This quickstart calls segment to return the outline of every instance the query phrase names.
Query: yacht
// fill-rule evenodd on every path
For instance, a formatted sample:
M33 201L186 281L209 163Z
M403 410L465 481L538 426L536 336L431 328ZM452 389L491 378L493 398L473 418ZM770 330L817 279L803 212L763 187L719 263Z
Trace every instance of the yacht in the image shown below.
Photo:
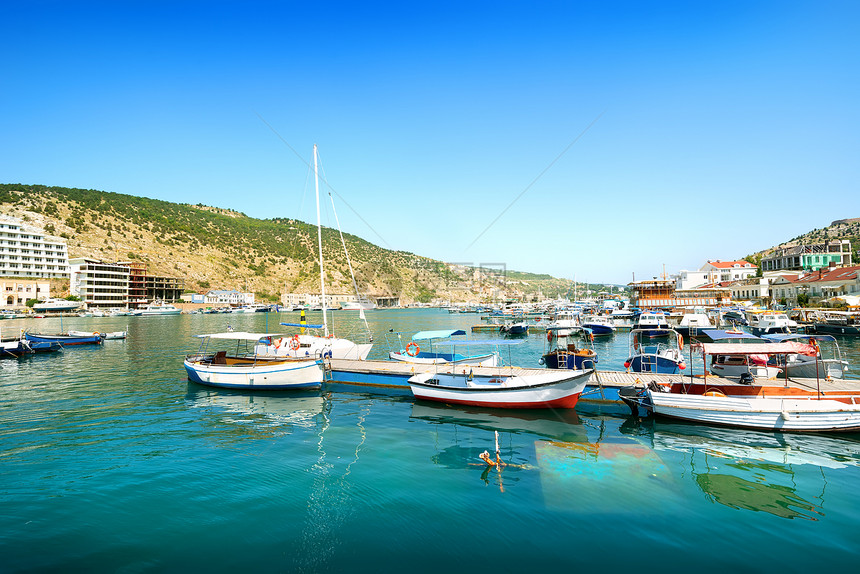
M181 314L181 309L178 308L171 304L160 302L154 302L135 311L134 316L171 315L176 315Z

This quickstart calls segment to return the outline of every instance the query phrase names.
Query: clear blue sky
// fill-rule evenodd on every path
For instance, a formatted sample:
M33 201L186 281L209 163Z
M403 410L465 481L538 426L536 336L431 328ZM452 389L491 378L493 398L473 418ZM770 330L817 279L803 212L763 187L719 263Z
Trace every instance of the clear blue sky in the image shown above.
M361 217L337 203L343 229L385 246L452 262L505 263L509 268L597 282L624 283L682 269L696 269L708 259L737 258L842 218L860 216L860 2L502 2L182 2L36 2L4 2L0 10L4 31L0 80L0 181L87 188L236 209L255 217L292 217L315 221L308 169L284 141L308 161L317 142L328 181Z

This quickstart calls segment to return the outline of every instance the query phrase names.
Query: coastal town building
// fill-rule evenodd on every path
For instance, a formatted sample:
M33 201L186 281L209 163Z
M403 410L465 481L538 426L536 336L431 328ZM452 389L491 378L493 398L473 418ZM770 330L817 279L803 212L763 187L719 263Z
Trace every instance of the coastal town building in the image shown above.
M803 294L811 298L829 299L847 296L852 297L860 295L860 266L844 267L837 267L833 264L829 268L793 275L782 275L771 284L771 296L775 302L785 299L786 303L793 305L797 304L799 294Z
M141 307L150 302L159 301L175 302L179 300L184 286L184 280L177 278L146 274L146 264L138 262L125 262L109 263L98 259L82 257L70 260L70 293L81 298L87 308L123 308L132 309Z
M28 300L35 299L40 301L44 301L50 297L50 283L46 281L26 280L0 279L0 297L2 297L2 301L0 305L6 308L21 308L25 307Z
M744 260L732 261L709 260L697 271L682 270L676 275L672 276L675 282L675 288L680 290L693 289L708 285L733 281L741 281L756 275L757 270L756 266Z
M318 307L322 306L322 296L318 293L284 293L280 296L283 306L303 306ZM325 299L327 308L336 308L340 307L342 303L357 301L357 296L348 294L327 293Z
M255 303L255 293L245 293L234 290L213 290L206 293L204 297L204 303L209 305L224 306L236 306L251 305Z
M781 270L800 271L805 270L814 271L824 267L828 267L832 264L836 266L849 266L853 265L851 245L849 240L832 240L826 242L788 247L775 250L761 261L761 267L763 271L774 271Z
M20 219L0 214L0 276L30 278L69 278L69 268L67 244L63 239L46 235L44 230L26 224Z
M656 279L629 283L632 293L630 300L631 306L645 310L650 309L695 306L704 306L727 305L731 303L731 293L728 288L716 286L696 289L676 289L673 281Z

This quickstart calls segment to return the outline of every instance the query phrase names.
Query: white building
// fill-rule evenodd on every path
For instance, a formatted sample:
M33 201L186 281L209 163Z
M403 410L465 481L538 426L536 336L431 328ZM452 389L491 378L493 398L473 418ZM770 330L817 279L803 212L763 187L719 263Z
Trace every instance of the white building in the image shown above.
M43 230L24 224L20 219L0 214L0 276L48 278L69 278L69 266L67 244L63 239L45 235Z
M212 290L205 294L204 300L206 304L222 306L234 306L251 305L255 303L255 293L242 293L235 290Z
M741 281L755 276L757 272L757 267L746 261L717 261L709 261L696 271L682 270L672 277L675 281L675 287L679 290L694 289L705 285L735 281Z
M129 283L130 269L128 265L107 263L97 259L87 258L76 258L69 261L71 274L70 285L70 293L79 297L85 303L87 308L127 308L129 300Z
M322 296L318 293L283 293L281 297L282 304L285 306L304 306L317 307L322 306ZM327 308L337 308L343 303L357 301L357 297L353 294L331 294L327 293L325 299Z

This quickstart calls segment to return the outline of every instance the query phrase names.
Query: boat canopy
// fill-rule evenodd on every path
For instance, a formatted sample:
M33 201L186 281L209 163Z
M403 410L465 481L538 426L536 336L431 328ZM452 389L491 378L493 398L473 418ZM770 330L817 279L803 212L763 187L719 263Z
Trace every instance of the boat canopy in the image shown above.
M835 337L831 335L821 334L812 335L810 334L795 334L780 333L776 334L767 334L762 336L762 338L776 342L781 342L797 340L798 341L808 341L811 339L818 341L827 341L832 342L836 341Z
M258 341L265 338L276 337L282 337L284 334L276 333L260 333L238 332L226 332L210 334L205 334L197 335L198 338L203 338L230 340Z
M496 339L492 340L466 340L446 341L442 341L436 344L442 346L449 346L453 347L458 346L473 346L486 345L493 346L500 345L498 346L518 345L525 342L522 340L500 339Z
M454 336L467 334L464 330L432 330L428 331L422 331L418 332L412 336L412 340L442 339L448 338Z
M312 324L290 323L279 323L283 326L294 327L305 328L320 329L325 326L321 324Z
M809 356L817 356L817 351L814 346L796 342L783 342L773 343L763 342L761 343L750 343L746 344L730 343L702 343L700 345L705 355L760 355L787 354L801 354Z
M760 341L762 340L761 338L746 332L732 331L713 329L702 329L701 333L715 341L721 339L748 339Z

